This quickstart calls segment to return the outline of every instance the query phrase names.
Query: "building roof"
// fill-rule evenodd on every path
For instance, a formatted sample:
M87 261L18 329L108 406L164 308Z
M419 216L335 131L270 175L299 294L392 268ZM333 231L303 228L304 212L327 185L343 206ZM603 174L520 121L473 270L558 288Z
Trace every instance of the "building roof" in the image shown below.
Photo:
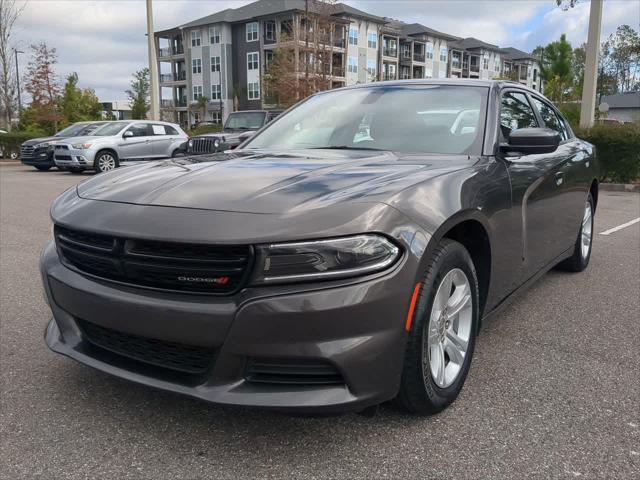
M408 36L421 35L421 34L426 35L442 38L449 40L461 40L461 38L432 29L423 25L419 23L403 24L401 28L403 33Z
M260 17L277 14L289 11L304 11L307 7L311 13L329 13L333 15L345 14L351 16L362 18L380 23L385 23L385 20L381 17L376 16L342 3L338 3L334 5L329 4L312 0L307 3L303 0L258 0L254 2L235 9L230 8L195 20L179 26L183 29L223 22L230 23L241 22Z
M640 108L640 91L636 91L634 92L630 92L618 93L610 95L603 96L600 103L607 103L610 108Z
M469 37L460 40L450 45L454 48L458 48L464 50L482 49L500 51L501 49L496 45L490 44L486 42L480 40L473 37Z
M539 60L530 54L512 47L507 47L502 49L503 57L508 60L519 60L523 59L530 60Z

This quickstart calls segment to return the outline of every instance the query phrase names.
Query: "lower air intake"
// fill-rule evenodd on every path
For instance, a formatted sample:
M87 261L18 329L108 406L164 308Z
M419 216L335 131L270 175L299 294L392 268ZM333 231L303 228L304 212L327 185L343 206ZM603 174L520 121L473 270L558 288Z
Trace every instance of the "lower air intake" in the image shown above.
M247 381L256 383L271 384L296 385L335 385L344 384L344 380L338 370L329 362L322 360L280 359L250 358L247 364L245 377Z

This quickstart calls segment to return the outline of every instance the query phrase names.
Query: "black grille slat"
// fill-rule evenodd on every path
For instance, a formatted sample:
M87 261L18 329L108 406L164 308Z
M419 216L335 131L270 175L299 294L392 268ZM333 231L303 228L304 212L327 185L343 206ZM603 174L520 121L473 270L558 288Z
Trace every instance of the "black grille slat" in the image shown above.
M55 232L56 242L63 261L81 271L109 280L145 287L184 292L215 294L230 294L243 286L251 265L252 256L250 246L212 246L206 245L134 240L84 232L56 226ZM159 254L154 255L154 247Z
M32 158L34 156L35 150L34 146L22 146L21 149L21 158L26 159Z
M56 153L55 156L56 159L61 160L69 161L73 159L72 158L70 155L60 155Z
M215 139L211 138L194 138L192 142L191 153L202 153L200 154L209 153L215 153L217 149L214 143Z
M119 355L148 364L184 373L195 374L200 374L207 370L215 359L216 350L209 348L189 345L134 335L106 328L83 320L76 319L85 339L95 346Z
M268 384L309 385L329 385L344 384L344 380L342 376L335 366L328 362L323 360L273 359L257 359L253 358L248 360L245 378L250 382Z

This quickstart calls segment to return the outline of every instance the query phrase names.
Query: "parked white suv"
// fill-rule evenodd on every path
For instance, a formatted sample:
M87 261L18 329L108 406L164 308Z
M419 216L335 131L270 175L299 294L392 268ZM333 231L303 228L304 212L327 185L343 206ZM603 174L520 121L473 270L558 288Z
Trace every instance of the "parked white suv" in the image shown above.
M91 135L80 137L67 138L55 144L54 159L56 165L67 169L72 172L78 172L89 169L93 169L97 172L103 172L116 169L122 161L173 157L182 152L183 147L188 140L188 136L178 125L159 121L132 120L110 122L94 131Z

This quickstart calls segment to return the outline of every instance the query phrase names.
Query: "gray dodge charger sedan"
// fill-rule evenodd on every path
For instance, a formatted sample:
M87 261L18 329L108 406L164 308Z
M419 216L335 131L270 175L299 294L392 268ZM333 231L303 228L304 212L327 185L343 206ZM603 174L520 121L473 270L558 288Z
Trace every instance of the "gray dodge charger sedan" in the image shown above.
M60 195L51 208L55 239L43 251L40 270L53 317L45 332L46 342L53 351L122 378L218 403L311 413L370 410L391 398L409 412L427 414L441 411L456 399L468 373L479 327L518 292L555 265L576 272L586 269L590 259L594 214L598 198L598 173L593 146L578 139L557 109L537 92L510 81L422 80L378 83L318 93L289 110L232 153L174 159L117 170L86 181Z

